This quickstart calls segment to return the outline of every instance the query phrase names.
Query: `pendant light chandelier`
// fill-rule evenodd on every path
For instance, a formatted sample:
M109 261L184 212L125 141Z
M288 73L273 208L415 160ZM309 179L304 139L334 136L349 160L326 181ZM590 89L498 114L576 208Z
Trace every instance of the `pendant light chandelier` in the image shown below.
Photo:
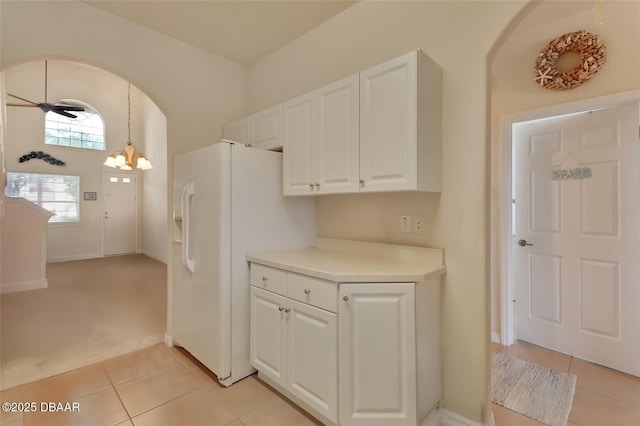
M147 170L152 168L151 163L146 159L142 153L136 150L131 141L131 86L129 82L128 87L128 141L123 150L119 153L115 153L107 158L103 165L122 170L133 170L134 167L141 170Z

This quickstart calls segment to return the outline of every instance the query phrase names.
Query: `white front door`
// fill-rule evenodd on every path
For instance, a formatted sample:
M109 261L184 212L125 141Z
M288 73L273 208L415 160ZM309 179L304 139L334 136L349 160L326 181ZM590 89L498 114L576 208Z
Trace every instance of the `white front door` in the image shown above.
M516 322L517 338L636 375L640 375L640 151L638 136L639 114L637 103L541 120L519 123L513 125L514 145L515 233L513 241L513 252Z
M135 173L104 171L103 176L103 190L104 196L103 205L104 209L103 236L103 252L105 256L133 253L137 253L137 186Z

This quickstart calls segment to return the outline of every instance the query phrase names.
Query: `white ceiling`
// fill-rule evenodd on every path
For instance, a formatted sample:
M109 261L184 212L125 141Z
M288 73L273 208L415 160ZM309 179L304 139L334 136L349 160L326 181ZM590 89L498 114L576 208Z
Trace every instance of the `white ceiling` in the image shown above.
M356 1L340 0L315 0L291 1L259 0L255 1L235 0L224 1L216 0L96 0L83 0L88 4L159 32L245 65L251 65L352 5Z

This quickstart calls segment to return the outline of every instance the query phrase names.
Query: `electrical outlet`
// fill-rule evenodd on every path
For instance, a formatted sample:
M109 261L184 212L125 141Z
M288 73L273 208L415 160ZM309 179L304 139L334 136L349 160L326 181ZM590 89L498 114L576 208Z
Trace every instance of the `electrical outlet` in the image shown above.
M411 226L411 217L409 216L401 216L400 219L400 231L403 232L411 232L412 227Z
M412 218L413 226L413 232L418 233L423 233L424 231L424 217L422 216L415 216Z

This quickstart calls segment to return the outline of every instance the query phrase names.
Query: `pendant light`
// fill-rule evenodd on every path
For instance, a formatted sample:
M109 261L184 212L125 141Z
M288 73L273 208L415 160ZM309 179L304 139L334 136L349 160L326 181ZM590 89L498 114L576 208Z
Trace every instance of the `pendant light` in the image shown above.
M131 141L131 86L129 82L128 87L128 141L123 150L119 153L115 153L107 158L103 165L128 171L133 169L134 167L141 170L147 170L152 168L151 163L146 159L142 153L136 150Z

